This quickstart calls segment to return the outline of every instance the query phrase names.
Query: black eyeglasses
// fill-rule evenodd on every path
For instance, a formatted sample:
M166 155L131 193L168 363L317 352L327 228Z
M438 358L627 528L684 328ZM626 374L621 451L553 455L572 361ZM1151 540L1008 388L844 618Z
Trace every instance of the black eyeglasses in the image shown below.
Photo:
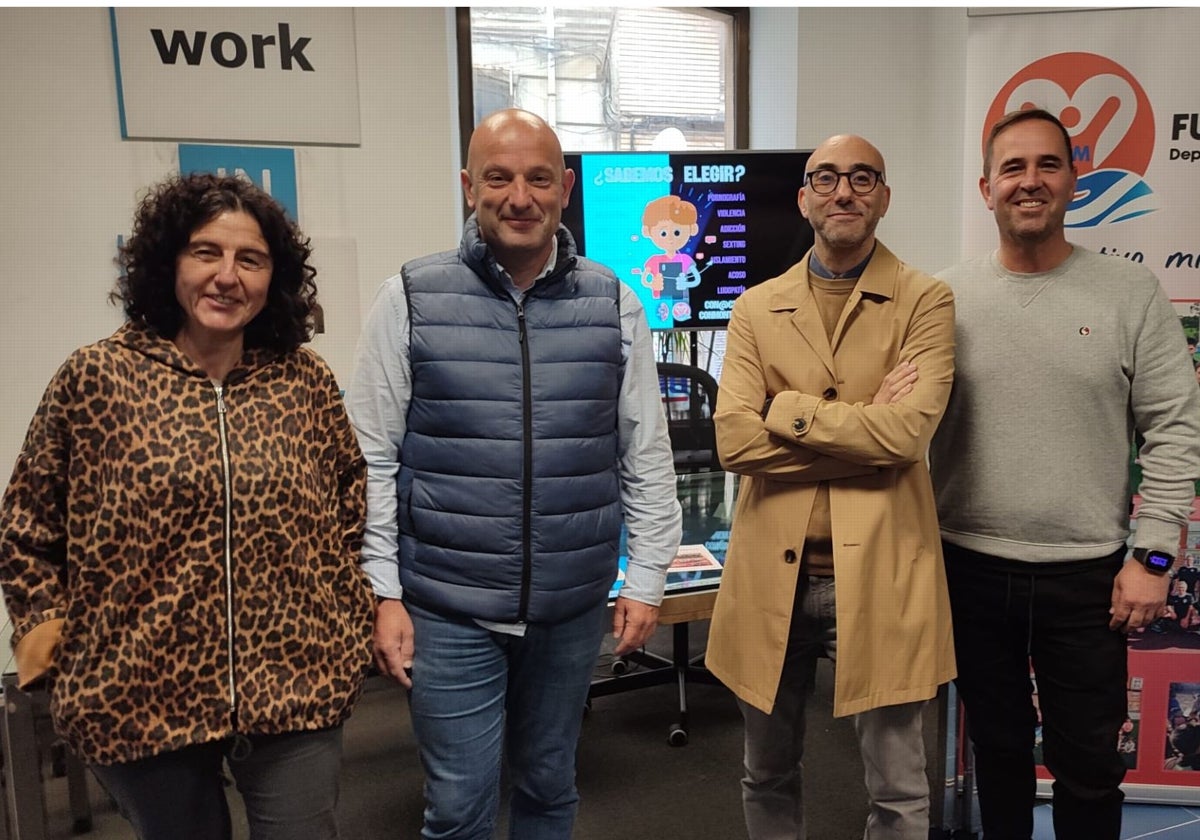
M846 172L840 172L830 169L820 169L807 173L805 177L810 188L818 195L828 195L836 191L841 178L845 177L851 189L855 194L864 195L871 193L879 183L884 181L883 173L869 168L861 168Z

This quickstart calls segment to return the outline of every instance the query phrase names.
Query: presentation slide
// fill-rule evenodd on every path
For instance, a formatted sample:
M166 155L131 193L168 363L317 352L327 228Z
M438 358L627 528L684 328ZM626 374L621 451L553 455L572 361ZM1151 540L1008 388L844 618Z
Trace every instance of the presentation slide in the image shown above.
M577 184L562 220L575 236L582 254L607 266L638 293L653 329L709 329L725 327L734 301L747 287L778 275L800 259L812 242L812 232L797 208L797 194L802 182L808 152L658 152L652 153L587 153L567 155L567 165L577 172Z

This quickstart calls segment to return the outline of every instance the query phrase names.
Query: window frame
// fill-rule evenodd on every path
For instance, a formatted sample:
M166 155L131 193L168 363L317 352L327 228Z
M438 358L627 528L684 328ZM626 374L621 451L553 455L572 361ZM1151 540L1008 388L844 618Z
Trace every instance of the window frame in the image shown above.
M731 89L726 91L731 100L734 129L734 148L740 150L749 149L749 86L750 58L749 51L750 9L746 7L701 7L702 11L730 17L731 29L732 70ZM457 57L460 151L462 168L466 167L467 153L470 137L474 130L474 79L470 17L471 7L455 7ZM678 10L689 11L682 7L674 7Z

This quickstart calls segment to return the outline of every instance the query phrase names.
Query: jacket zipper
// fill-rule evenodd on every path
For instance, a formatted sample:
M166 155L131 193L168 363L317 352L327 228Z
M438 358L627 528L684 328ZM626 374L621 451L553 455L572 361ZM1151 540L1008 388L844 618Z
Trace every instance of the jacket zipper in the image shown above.
M517 310L522 366L523 467L522 494L522 573L518 621L525 622L530 594L532 560L531 541L533 449L532 442L532 400L528 340L523 302L517 301Z
M228 673L228 687L231 710L231 722L235 731L237 730L237 697L234 675L235 662L234 645L233 578L231 543L232 539L232 485L227 433L226 406L224 399L224 385L214 382L217 403L219 435L221 453L225 508L224 515L224 543L223 556L225 569Z

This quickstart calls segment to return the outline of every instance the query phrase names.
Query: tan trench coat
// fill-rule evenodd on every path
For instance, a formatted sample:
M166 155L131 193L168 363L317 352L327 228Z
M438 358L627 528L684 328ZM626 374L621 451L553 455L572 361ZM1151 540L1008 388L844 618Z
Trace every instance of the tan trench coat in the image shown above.
M782 669L807 524L819 480L828 480L833 533L838 647L833 714L843 716L882 706L930 698L956 674L948 596L926 451L949 398L954 364L954 307L952 293L944 283L904 265L880 243L845 307L830 343L808 284L807 257L783 275L745 292L732 310L716 414L717 442L722 466L742 475L725 567L714 610L705 663L741 699L767 713L772 711ZM883 377L902 359L916 363L919 377L913 391L895 405L870 405ZM775 395L765 422L760 415L767 395Z

